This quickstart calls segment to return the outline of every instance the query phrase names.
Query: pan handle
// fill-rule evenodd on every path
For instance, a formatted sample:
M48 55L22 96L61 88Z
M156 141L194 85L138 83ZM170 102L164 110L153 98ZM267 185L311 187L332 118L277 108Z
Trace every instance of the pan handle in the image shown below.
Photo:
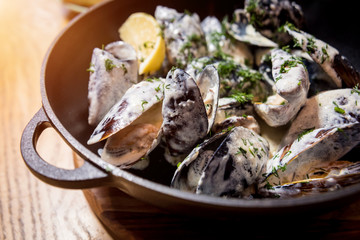
M35 176L47 183L59 187L73 189L81 189L102 186L106 185L111 182L111 174L101 169L88 161L84 161L84 163L81 167L71 170L59 168L50 164L41 158L36 149L36 145L40 135L47 128L52 126L48 118L45 113L42 107L33 117L24 129L21 139L20 147L22 156L27 166Z

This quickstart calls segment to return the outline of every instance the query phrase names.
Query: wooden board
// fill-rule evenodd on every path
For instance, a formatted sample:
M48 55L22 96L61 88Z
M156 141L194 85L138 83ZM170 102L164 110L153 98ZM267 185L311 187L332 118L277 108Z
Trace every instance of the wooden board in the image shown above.
M294 236L304 238L313 237L318 237L321 239L337 239L340 237L347 239L355 239L360 237L360 202L355 203L319 216L311 216L299 219L296 215L288 219L279 219L275 216L268 219L245 219L234 221L230 219L216 219L219 217L214 215L214 219L201 219L174 215L163 211L133 198L115 188L103 187L83 191L86 198L91 208L113 237L119 239L229 239L236 235L238 240L242 236L249 235L253 238L258 239L275 237L278 239L288 238Z

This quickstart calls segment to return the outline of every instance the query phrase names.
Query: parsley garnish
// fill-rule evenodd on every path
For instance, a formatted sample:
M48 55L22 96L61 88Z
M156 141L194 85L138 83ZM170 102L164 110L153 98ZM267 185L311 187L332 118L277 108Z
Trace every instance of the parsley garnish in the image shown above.
M115 66L116 68L116 65L114 65L112 60L108 59L106 59L105 62L105 67L107 72L111 71Z
M241 147L239 147L238 150L239 151L235 154L241 154L246 157L247 151Z
M149 103L145 100L142 100L142 102L141 106L143 111L144 111L144 105Z
M334 101L333 102L334 106L335 104L334 110L339 113L341 114L345 114L345 110L339 107L337 103Z
M307 51L310 53L314 53L317 49L317 45L316 47L314 38L311 37L306 39L308 40L307 43L307 47L306 45Z
M272 186L266 179L266 181L265 188L269 190L274 190L273 184Z
M322 47L322 53L321 60L321 64L325 62L326 59L329 59L329 56L325 47ZM326 46L327 48L327 45Z
M307 129L306 129L299 134L297 138L298 140L299 142L303 136L307 134L312 132L313 130L314 132L315 127Z
M232 130L235 126L230 126L227 128L222 130L222 132L228 132Z
M90 65L88 69L86 71L93 73L94 73L94 69L93 68L95 65L92 63L90 63Z
M127 74L128 71L124 64L122 64L121 66L122 70L123 68L124 74Z
M242 104L244 104L251 101L252 100L254 96L252 94L248 94L241 92L237 91L231 95L229 96L234 99L238 102Z
M293 57L289 60L287 60L281 65L280 69L280 73L286 73L293 67L297 66L299 64L303 64L303 62L298 58Z
M291 30L295 31L300 32L300 31L293 23L287 22L286 23L278 28L278 32L283 32L287 31L285 29L285 27L287 27Z
M353 88L351 91L351 94L356 93L359 95L360 95L359 84L358 82Z

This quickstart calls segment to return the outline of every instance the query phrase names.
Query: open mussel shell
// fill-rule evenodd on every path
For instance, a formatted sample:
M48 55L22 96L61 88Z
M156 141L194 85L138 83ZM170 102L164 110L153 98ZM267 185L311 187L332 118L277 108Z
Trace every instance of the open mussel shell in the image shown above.
M348 161L347 166L341 168L327 169L326 170L322 168L319 170L324 171L330 171L323 177L319 177L306 179L293 182L282 185L276 186L270 186L268 185L265 187L258 190L259 195L263 197L282 198L289 198L298 197L333 191L341 188L355 184L360 183L360 162L352 163Z
M161 103L157 103L129 125L107 139L103 150L100 157L105 161L125 169L129 167L140 169L147 167L148 163L147 155L160 143L162 118L161 113ZM137 166L133 166L136 162ZM141 161L141 163L137 162Z
M129 88L138 81L138 74L137 76L138 66L136 52L132 46L122 41L119 41L108 44L104 49L94 48L89 70L90 76L88 88L89 114L88 121L90 125L94 125L98 124L114 104L121 99L125 92Z
M97 142L101 141L109 137L128 126L137 119L149 109L161 101L164 97L163 89L164 87L164 80L160 78L149 81L142 81L128 89L124 95L110 110L98 125L93 132L88 141L88 144L93 144Z
M192 77L184 71L180 69L170 70L166 78L163 103L162 108L163 123L162 126L163 139L166 146L166 153L165 157L171 164L176 165L181 160L183 160L183 156L189 154L193 147L197 145L200 141L204 139L208 131L208 117L202 96L200 90Z
M204 102L208 118L208 128L207 133L209 133L214 123L216 115L218 103L219 95L219 90L220 82L218 73L216 69L213 65L209 65L205 67L196 80L196 84L197 84L200 90L202 98Z
M101 158L110 163L123 168L127 168L136 163L149 153L160 141L161 134L162 116L161 114L164 84L163 79L156 78L143 81L130 87L121 99L111 109L95 129L87 144L92 144L107 139L105 146L101 153ZM148 164L139 164L138 168L144 168Z
M197 146L191 152L178 167L175 172L173 178L171 182L171 186L178 189L195 193L198 183L203 172L213 154L229 132L228 131L224 131L214 135Z
M280 185L300 180L306 179L308 175L316 169L324 167L325 168L330 164L340 158L348 152L360 142L360 123L350 123L332 127L313 129L299 136L296 140L280 149L274 157L268 161L265 175L267 183L268 182L272 185Z

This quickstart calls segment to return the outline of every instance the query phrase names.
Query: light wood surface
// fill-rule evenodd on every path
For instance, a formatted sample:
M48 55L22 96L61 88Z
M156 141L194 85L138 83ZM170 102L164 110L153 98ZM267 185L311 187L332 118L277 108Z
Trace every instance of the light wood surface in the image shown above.
M1 114L0 121L0 239L112 239L92 212L81 190L67 190L53 187L44 183L32 175L25 165L20 154L19 145L22 132L26 124L41 106L40 87L40 71L43 58L50 44L56 36L64 27L67 22L67 13L61 1L55 0L0 0L0 109ZM72 152L62 141L54 131L50 129L43 134L38 145L40 153L48 161L60 167L73 168Z
M214 222L209 225L185 218L180 218L167 213L162 213L152 207L135 200L116 189L106 188L98 188L84 191L60 189L43 183L30 173L22 159L19 148L21 134L26 124L41 106L40 87L39 80L42 61L46 51L52 41L68 22L67 14L61 1L57 0L0 0L0 143L0 239L111 239L111 236L123 239L185 239L202 238L213 239L231 235L233 230L236 234L249 234L253 237L269 238L273 237L280 238L286 229L280 224L287 223L286 227L295 231L287 237L300 236L304 238L314 236L321 239L360 239L360 201L315 218L296 220L296 215L279 224L279 228L273 229L265 228L271 219L263 219L247 225L225 222ZM53 130L49 129L42 134L38 144L38 149L42 157L58 167L73 168L73 155L70 149ZM228 232L221 233L217 231L220 224L228 226L220 229ZM96 216L107 225L108 229L103 226Z

